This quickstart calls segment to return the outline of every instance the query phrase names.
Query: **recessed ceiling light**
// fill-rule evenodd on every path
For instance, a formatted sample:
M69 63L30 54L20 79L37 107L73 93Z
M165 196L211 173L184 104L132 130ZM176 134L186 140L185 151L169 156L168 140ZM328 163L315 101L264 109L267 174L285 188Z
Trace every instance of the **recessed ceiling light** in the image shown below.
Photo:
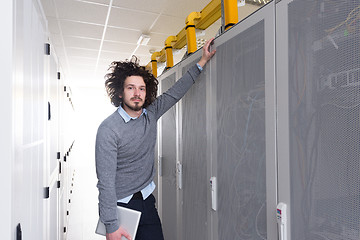
M141 34L141 35L138 40L137 43L139 45L147 45L150 40L151 39L149 35Z

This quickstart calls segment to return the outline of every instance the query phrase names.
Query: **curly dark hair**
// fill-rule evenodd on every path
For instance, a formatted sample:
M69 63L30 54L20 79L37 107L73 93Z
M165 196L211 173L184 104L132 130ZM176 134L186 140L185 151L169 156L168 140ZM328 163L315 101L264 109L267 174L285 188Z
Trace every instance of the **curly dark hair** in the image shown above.
M142 77L146 85L146 96L145 101L143 107L145 108L151 104L155 100L157 96L157 90L158 80L154 77L152 73L145 69L145 67L139 65L139 59L134 55L130 60L120 61L115 61L111 63L109 69L109 73L105 75L105 85L106 91L111 100L111 102L114 106L119 107L122 103L122 99L118 96L123 93L124 89L124 83L126 78L130 76L138 76Z

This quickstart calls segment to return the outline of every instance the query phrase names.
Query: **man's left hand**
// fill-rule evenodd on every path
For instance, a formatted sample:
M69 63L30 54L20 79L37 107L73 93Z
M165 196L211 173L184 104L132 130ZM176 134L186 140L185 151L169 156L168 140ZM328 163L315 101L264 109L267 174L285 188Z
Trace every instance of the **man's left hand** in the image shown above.
M210 46L213 44L214 38L212 38L208 40L203 47L202 52L202 57L198 63L201 67L204 67L207 62L211 59L216 52L216 50L215 49L210 52Z

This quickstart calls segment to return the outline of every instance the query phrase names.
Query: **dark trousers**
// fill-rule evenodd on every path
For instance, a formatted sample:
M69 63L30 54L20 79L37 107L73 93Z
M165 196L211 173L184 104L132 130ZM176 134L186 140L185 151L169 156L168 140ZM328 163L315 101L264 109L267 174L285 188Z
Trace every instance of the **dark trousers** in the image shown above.
M128 204L120 203L118 201L117 205L139 211L142 213L141 216L135 240L164 240L160 219L157 210L155 206L155 198L152 194L144 201L141 196L139 199L138 195L134 196L129 202Z

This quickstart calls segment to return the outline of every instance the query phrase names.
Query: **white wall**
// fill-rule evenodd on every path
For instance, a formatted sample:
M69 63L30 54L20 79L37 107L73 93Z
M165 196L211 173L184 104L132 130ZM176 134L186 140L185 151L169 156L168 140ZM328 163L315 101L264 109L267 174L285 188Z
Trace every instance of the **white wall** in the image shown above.
M0 222L0 227L1 237L4 239L11 239L12 232L11 227L11 205L12 194L11 189L12 176L11 173L13 168L12 163L13 156L12 151L12 102L13 104L12 97L12 43L13 42L12 29L13 7L12 0L3 0L1 5L0 12L1 19L0 24L0 28L2 31L2 40L0 46L0 62L2 77L2 92L0 95L0 110L2 117L1 116L0 129L1 134L0 141L0 151L2 154L1 158L0 183L1 194L0 203L0 207L2 215Z
M2 215L0 222L1 239L16 239L16 226L21 223L22 239L54 240L59 239L65 239L66 235L62 234L60 228L64 228L67 223L66 216L62 224L57 220L66 215L68 197L64 201L61 205L56 182L60 179L57 158L54 152L61 151L61 157L65 155L69 144L56 148L49 146L57 146L58 137L67 129L67 125L60 127L56 124L49 127L48 114L48 101L52 101L55 106L65 105L69 109L70 102L63 90L58 92L64 94L63 99L52 96L53 92L49 91L50 81L59 81L52 76L57 73L58 69L57 63L53 61L56 57L52 55L52 62L45 52L45 45L48 41L47 36L47 24L39 2L35 0L3 0L0 10L2 35L0 62L2 73L2 92L0 96L0 105L1 119L0 130L1 134L0 143L1 156L0 183L1 194L0 203L0 208ZM52 191L52 201L44 198L44 187L51 187ZM69 181L63 181L61 190L68 196L69 188ZM61 119L56 108L52 117ZM63 89L64 81L60 80L58 84ZM55 132L59 136L54 136L51 131ZM69 172L62 172L68 176ZM59 205L65 206L60 209ZM70 169L69 165L66 169Z

